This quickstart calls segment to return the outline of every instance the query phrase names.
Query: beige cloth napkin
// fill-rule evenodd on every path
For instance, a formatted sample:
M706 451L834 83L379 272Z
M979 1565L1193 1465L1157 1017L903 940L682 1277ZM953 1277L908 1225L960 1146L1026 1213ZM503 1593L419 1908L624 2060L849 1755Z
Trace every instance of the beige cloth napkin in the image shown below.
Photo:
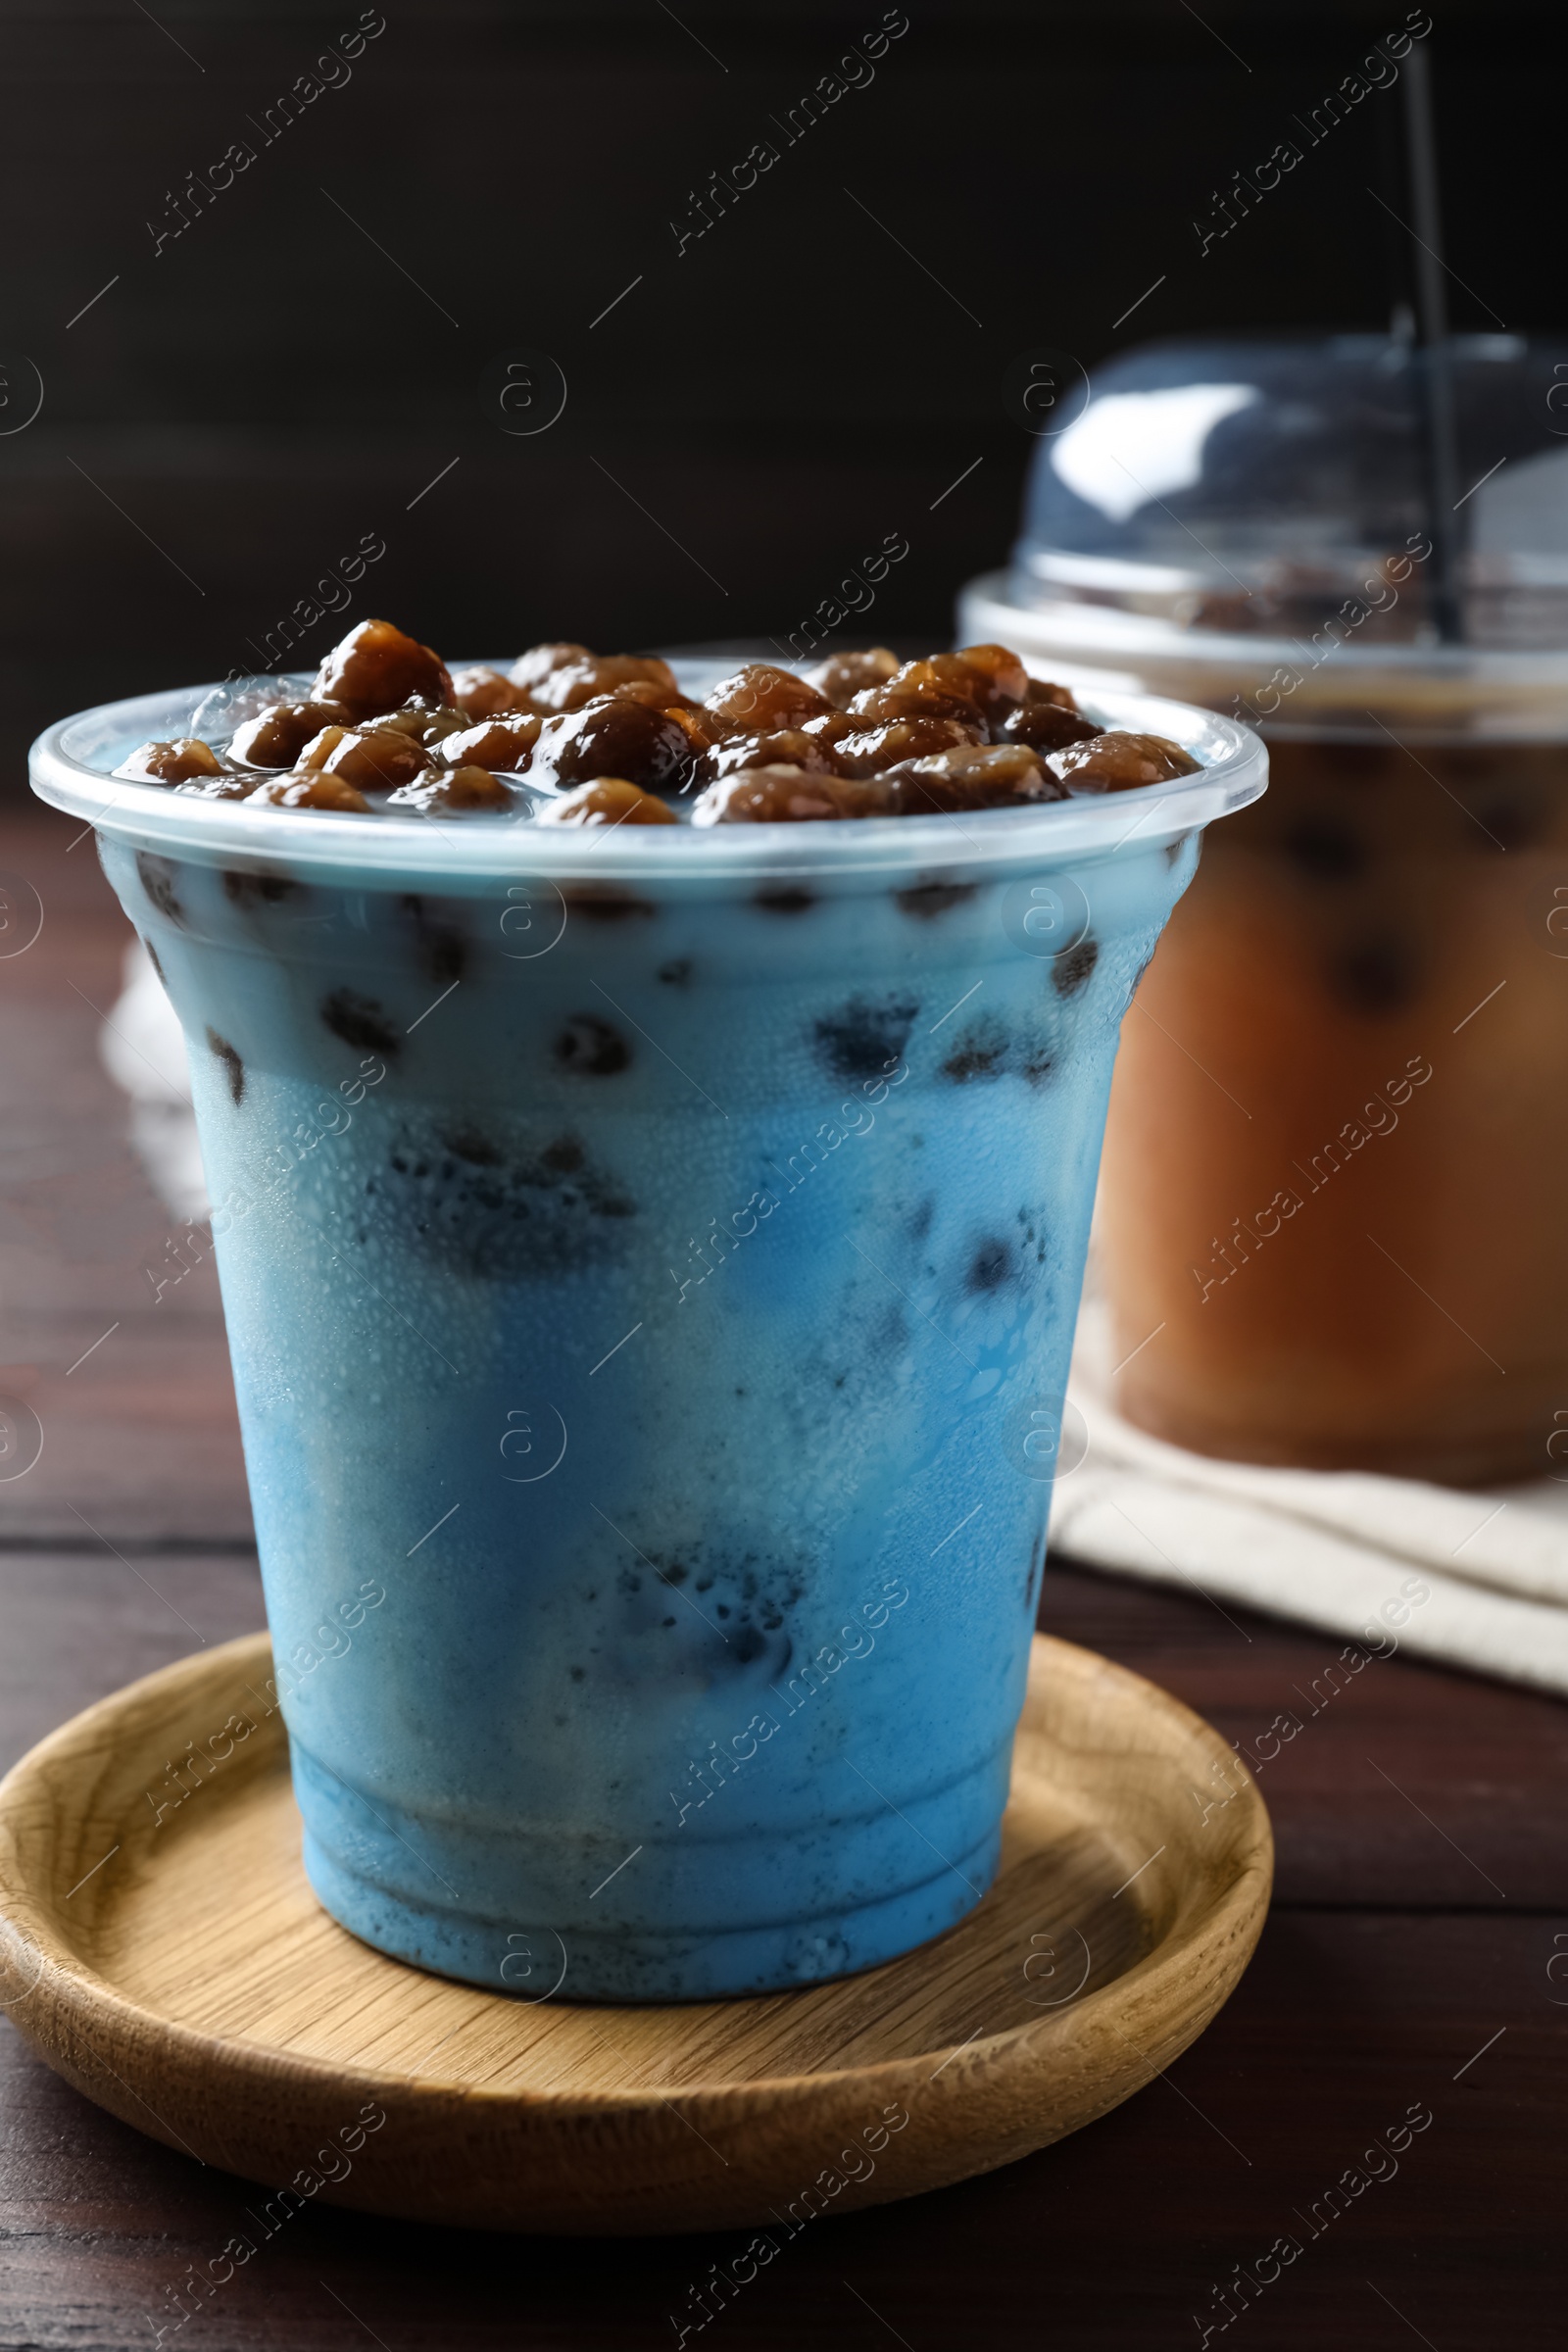
M1054 1549L1098 1567L1197 1592L1224 1613L1239 1605L1302 1622L1365 1646L1371 1642L1568 1695L1568 1484L1545 1479L1523 1486L1469 1492L1364 1473L1328 1473L1260 1467L1203 1457L1148 1436L1119 1416L1107 1398L1108 1320L1093 1291L1086 1297L1070 1381L1061 1457L1065 1467L1088 1439L1080 1461L1057 1478L1050 1529Z

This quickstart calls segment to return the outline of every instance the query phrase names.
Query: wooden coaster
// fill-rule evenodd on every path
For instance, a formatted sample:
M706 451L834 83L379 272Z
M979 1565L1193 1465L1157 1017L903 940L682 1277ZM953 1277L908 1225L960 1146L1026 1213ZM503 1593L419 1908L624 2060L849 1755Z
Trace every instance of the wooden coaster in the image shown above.
M270 1645L258 1635L192 1656L103 1700L37 1745L0 1785L0 2001L47 2063L102 2106L160 2140L261 2182L259 2230L313 2198L431 2222L537 2231L633 2234L757 2224L777 2243L810 2218L899 2198L1004 2165L1083 2126L1143 2087L1202 2031L1234 1987L1258 1936L1270 1890L1273 1843L1261 1796L1232 1750L1189 1709L1145 1681L1083 1648L1036 1637L999 1881L975 1912L938 1940L867 1974L786 1994L675 2007L605 2008L510 1997L435 1978L372 1952L328 1919L304 1880L281 1718L262 1713ZM193 1743L207 1761L175 1808L167 1767ZM256 1727L240 1741L213 1736L233 1714Z

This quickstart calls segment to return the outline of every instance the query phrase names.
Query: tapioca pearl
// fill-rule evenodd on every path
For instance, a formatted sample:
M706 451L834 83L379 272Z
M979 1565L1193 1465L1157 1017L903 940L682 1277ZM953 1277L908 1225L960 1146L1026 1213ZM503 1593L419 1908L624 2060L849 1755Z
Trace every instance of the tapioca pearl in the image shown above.
M1109 730L1048 756L1050 767L1072 791L1099 793L1140 788L1199 772L1200 763L1169 738L1132 731Z
M919 1007L917 1000L897 997L880 1000L853 999L836 1014L820 1017L813 1023L817 1051L835 1076L847 1081L882 1078L903 1054Z
M1373 1017L1399 1009L1412 1002L1419 992L1420 973L1417 956L1412 944L1391 935L1380 935L1347 946L1331 958L1327 971L1328 989L1337 1002L1353 1012Z
M823 774L843 773L829 743L820 735L798 729L783 729L775 731L739 733L720 740L697 761L694 782L704 787L743 768L793 766Z
M973 1024L959 1035L941 1070L944 1077L956 1084L998 1079L1004 1073L1009 1042L1006 1033L995 1020L985 1019Z
M827 657L805 672L807 682L840 710L845 710L856 694L884 683L895 675L900 665L897 655L884 646L863 651L841 653Z
M498 1147L479 1129L466 1126L442 1133L443 1148L460 1159L477 1167L494 1167L501 1164L502 1154Z
M1022 703L1007 713L994 731L996 741L1022 744L1043 752L1056 751L1093 738L1102 731L1080 714L1053 702Z
M436 984L450 984L463 978L467 968L469 942L453 916L434 914L418 894L404 894L397 901L397 915L412 935L413 952L423 976Z
M172 861L148 852L137 852L135 861L137 874L149 902L158 912L176 925L183 925L184 910L176 889L177 866Z
M976 895L979 886L974 883L957 883L933 880L894 892L895 903L903 913L916 920L933 921Z
M577 826L595 829L612 829L628 823L634 826L670 825L679 821L664 800L620 777L607 774L579 785L544 806L539 811L537 822L547 826Z
M1006 1240L995 1237L985 1237L974 1250L965 1275L964 1289L971 1294L984 1295L996 1292L1007 1282L1013 1271L1012 1247Z
M322 730L338 734L324 760L316 762L306 757L303 764L318 766L322 773L339 776L364 793L410 785L426 767L426 753L423 744L411 735L388 727L354 730Z
M1052 965L1053 984L1057 994L1064 997L1075 995L1085 987L1095 972L1099 959L1099 944L1092 936L1082 940L1054 958Z
M288 774L259 786L245 796L247 808L276 808L287 810L307 809L333 812L370 813L370 803L347 777L326 774L318 769Z
M172 785L221 774L221 760L205 741L195 738L180 738L170 741L150 741L139 746L113 771L116 777Z
M555 1061L562 1070L574 1075L602 1077L617 1074L629 1066L633 1056L628 1043L612 1025L593 1013L571 1015L558 1035L553 1048Z
M209 1025L206 1029L206 1038L210 1051L223 1065L232 1102L236 1107L242 1102L245 1085L245 1068L242 1058L236 1049Z
M475 812L527 814L526 801L513 787L484 767L471 763L426 769L389 795L387 808L435 816Z
M344 1043L361 1051L375 1053L389 1059L395 1058L401 1051L402 1039L387 1018L380 1003L344 988L333 992L321 1003L320 1015L323 1024Z
M768 912L786 916L804 913L816 904L814 894L799 888L764 891L756 894L754 904Z
M455 706L472 721L483 721L516 713L525 713L533 708L528 693L486 665L472 665L453 673L453 697Z
M238 907L248 910L264 906L274 905L301 894L304 886L287 876L264 871L247 871L240 869L220 869L220 883L224 896Z
M337 703L279 702L237 729L229 743L229 756L238 765L286 769L293 768L307 745L328 726L347 726L351 716L346 707Z
M979 741L981 732L977 720L918 710L910 714L896 714L886 719L865 718L853 733L840 735L833 745L835 760L844 773L857 777L870 777L904 762L940 755Z
M809 718L825 715L834 708L825 696L796 674L769 663L748 663L720 682L704 700L704 708L723 730L761 732L797 727Z
M475 764L496 774L516 774L528 768L533 746L545 721L537 713L494 716L467 727L448 733L432 749L431 757L438 767Z
M588 648L572 641L551 641L538 644L528 649L514 661L508 675L511 683L527 691L530 695L556 672L592 662L594 657Z
M534 745L528 771L531 782L543 788L564 790L608 778L622 780L650 793L676 793L690 774L694 758L690 739L680 724L663 711L607 695L546 720Z
M556 664L528 690L536 708L553 712L571 711L594 700L614 694L621 685L654 686L662 696L684 701L672 670L659 658L581 655L577 661Z
M392 711L415 695L422 695L441 706L453 705L453 682L438 655L384 620L368 619L357 625L334 647L320 665L311 699L342 704L358 718Z
M567 908L590 922L601 923L622 922L634 918L652 918L660 911L654 903L612 884L584 884L563 886L561 894Z

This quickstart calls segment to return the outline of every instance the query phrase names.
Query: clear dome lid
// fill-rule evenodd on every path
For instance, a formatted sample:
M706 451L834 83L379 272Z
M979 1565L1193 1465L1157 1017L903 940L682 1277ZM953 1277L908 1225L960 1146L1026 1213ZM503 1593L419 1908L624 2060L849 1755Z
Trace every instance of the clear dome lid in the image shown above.
M1568 734L1568 343L1502 334L1455 336L1428 349L1398 335L1168 340L1109 361L1054 409L1033 462L1011 570L975 583L963 601L962 633L1013 637L1032 658L1117 676L1118 684L1191 696L1278 732L1355 733L1395 708L1422 734Z

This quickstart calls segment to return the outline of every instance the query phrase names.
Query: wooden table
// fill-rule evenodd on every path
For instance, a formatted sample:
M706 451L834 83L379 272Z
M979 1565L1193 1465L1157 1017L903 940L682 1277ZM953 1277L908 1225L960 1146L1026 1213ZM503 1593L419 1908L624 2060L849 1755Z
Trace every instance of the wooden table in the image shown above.
M710 2325L715 2345L951 2348L1177 2346L1222 2339L1218 2290L1242 2269L1270 2278L1232 2324L1253 2349L1558 2347L1568 2278L1562 2125L1568 2018L1568 1871L1563 1827L1568 1710L1508 1687L1390 1659L1326 1703L1261 1777L1279 1839L1277 1899L1257 1956L1231 2007L1167 2075L1082 2135L988 2179L808 2233ZM23 1396L44 1424L45 1450L32 1473L0 1491L0 1762L123 1680L263 1621L215 1283L206 1264L156 1299L143 1268L163 1265L171 1228L124 1143L125 1108L96 1061L98 1016L115 998L125 930L85 842L60 819L15 816L0 824L0 869L38 891L45 921L35 945L0 962L0 1391ZM186 2339L201 2352L437 2348L674 2345L671 2319L731 2241L504 2241L311 2209L217 2294ZM254 2191L122 2127L49 2074L0 2027L0 2345L126 2351L152 2342L188 2265L219 2252ZM1046 1582L1041 1623L1155 1678L1251 1749L1280 1710L1295 1710L1337 1647L1324 1638L1057 1563ZM1412 2109L1432 2119L1396 2156L1370 2153ZM1282 2269L1265 2258L1282 2235L1302 2249Z

